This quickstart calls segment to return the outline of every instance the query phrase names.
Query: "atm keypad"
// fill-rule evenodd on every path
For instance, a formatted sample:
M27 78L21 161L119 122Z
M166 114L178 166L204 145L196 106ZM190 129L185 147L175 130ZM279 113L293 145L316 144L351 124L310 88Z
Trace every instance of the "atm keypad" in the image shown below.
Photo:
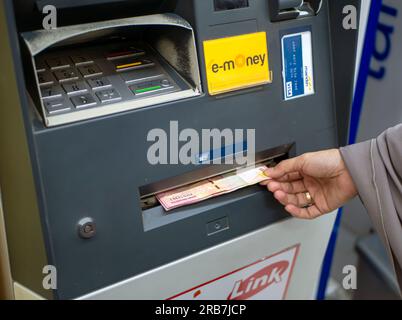
M44 72L39 72L38 75L39 84L41 87L51 85L54 83L54 79L51 73L47 71L42 71Z
M128 47L119 48L119 50L114 50L110 52L106 53L105 57L106 55L107 60L113 60L132 57L138 56L145 55L145 51L131 46L131 47L126 48Z
M97 104L94 98L91 94L84 94L72 97L71 96L71 100L73 104L76 108L84 108L94 106Z
M94 63L94 61L89 55L83 54L77 54L71 56L71 59L76 66L78 66L90 64Z
M36 60L36 70L38 73L41 72L45 72L46 70L46 65L42 60L38 60L37 62Z
M136 95L143 95L157 92L165 90L172 89L173 87L169 80L165 79L159 79L161 80L157 80L145 82L133 85L129 87L132 92Z
M171 88L173 87L169 80L165 79L162 79L160 82L161 86L164 88Z
M50 69L53 70L70 67L70 60L69 62L68 58L62 57L54 57L56 58L51 58L46 60L46 62Z
M84 93L88 91L88 90L85 84L85 81L73 81L75 82L70 82L63 84L63 88L68 95L71 95L80 93Z
M95 64L90 64L92 65L87 65L79 67L78 68L81 74L84 78L87 78L95 76L99 76L103 74L102 70Z
M53 86L42 88L41 90L41 94L43 99L50 99L57 98L61 98L63 94L63 91L61 87L57 85L51 85Z
M108 88L112 86L108 78L106 77L97 77L95 78L91 78L87 80L87 81L89 85L93 90L100 89Z
M163 76L163 73L159 71L156 71L152 68L144 68L142 69L134 70L125 72L121 74L122 79L128 84L130 84L136 82L140 82L149 81L152 79L159 78Z
M102 90L97 92L96 94L99 99L102 103L108 103L118 101L122 99L120 94L115 90L117 89L105 89L107 90Z
M54 53L41 55L36 61L36 68L41 96L41 100L48 116L77 112L81 109L98 107L104 105L117 104L121 102L141 100L144 96L148 98L153 95L161 95L176 91L182 90L171 77L165 63L158 60L157 55L149 53L141 48L126 45L115 48L111 45L103 50L98 47L77 50L71 49L63 51L59 57Z
M62 69L54 71L54 74L56 78L59 82L63 82L75 80L78 80L79 78L77 71L73 68L69 67L71 68Z
M71 109L70 107L66 105L64 99L60 98L58 99L48 101L44 101L44 105L46 109L49 114L53 114L58 113L70 111Z
M149 67L151 67L155 65L153 61L150 59L145 59L131 58L129 59L123 59L116 62L115 61L115 66L116 72L123 72L131 70L144 68Z

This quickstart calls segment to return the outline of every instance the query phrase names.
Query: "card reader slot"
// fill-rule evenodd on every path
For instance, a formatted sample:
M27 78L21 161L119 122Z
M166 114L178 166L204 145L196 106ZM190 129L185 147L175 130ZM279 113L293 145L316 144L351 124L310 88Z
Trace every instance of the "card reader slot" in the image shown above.
M318 14L321 8L322 4L322 0L269 0L270 17L272 22L277 22L287 20L297 19L303 17L309 16L313 16Z

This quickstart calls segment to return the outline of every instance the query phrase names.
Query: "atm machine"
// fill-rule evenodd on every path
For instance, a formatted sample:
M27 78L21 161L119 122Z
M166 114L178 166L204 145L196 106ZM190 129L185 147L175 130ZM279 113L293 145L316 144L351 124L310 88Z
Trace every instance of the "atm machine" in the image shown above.
M240 169L242 165L218 163L217 159L239 153L252 154L255 164L274 165L282 160L305 152L334 147L345 143L353 89L356 31L342 29L342 7L352 1L298 0L6 0L0 5L1 49L1 143L0 180L12 280L16 298L28 294L32 297L55 299L311 299L315 297L324 256L335 218L335 213L313 221L292 219L263 187L256 185L198 203L166 212L155 199L155 194ZM171 134L172 123L181 131L189 128L201 134L204 129L255 129L255 139L235 145L222 139L219 151L201 147L197 161L186 164L180 162L152 163L147 155L152 144L148 134L157 129ZM57 28L43 28L49 4L57 10ZM165 147L185 144L169 136Z

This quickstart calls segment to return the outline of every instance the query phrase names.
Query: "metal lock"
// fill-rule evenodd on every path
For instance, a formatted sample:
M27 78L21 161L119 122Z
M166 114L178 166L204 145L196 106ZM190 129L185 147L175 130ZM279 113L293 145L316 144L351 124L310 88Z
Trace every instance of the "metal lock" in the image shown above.
M78 233L81 238L85 239L89 239L95 236L96 232L96 225L93 219L89 217L88 217L81 219L78 223Z

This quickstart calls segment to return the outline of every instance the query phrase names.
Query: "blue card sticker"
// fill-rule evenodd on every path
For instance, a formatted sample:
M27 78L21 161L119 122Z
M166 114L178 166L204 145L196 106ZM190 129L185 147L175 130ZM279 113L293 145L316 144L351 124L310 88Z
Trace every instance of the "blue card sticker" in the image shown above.
M282 49L283 83L285 100L288 100L314 94L314 85L313 64L312 49L311 32L308 31L297 33L284 35L281 40L282 44Z

